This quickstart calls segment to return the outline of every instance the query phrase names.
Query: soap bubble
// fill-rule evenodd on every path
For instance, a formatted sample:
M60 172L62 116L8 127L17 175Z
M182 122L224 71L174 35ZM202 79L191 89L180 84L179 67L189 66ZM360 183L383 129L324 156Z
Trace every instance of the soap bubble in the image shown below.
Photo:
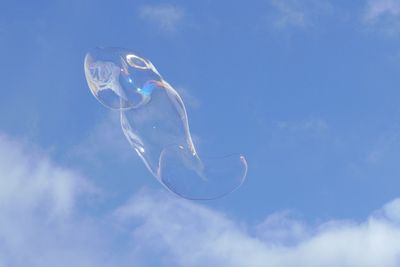
M190 132L186 110L182 99L172 86L163 79L152 63L148 60L135 54L128 50L119 48L97 48L87 54L84 63L86 79L93 95L106 107L120 111L121 126L125 136L133 148L142 159L148 169L156 179L168 189L176 194L189 199L214 199L230 193L241 185L246 177L247 163L243 155L231 155L218 158L200 158L193 143Z

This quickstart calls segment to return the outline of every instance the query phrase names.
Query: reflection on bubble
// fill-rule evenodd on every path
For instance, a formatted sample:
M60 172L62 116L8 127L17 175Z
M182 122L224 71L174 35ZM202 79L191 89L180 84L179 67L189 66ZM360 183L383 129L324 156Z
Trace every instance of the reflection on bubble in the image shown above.
M241 155L231 155L219 158L200 158L193 143L189 129L187 114L182 99L169 83L164 80L150 61L139 56L126 49L116 48L97 48L86 55L84 64L86 78L92 94L106 107L119 110L122 129L127 139L153 175L167 188L178 195L190 199L212 199L220 197L238 188L244 181L247 171L247 164L245 158Z

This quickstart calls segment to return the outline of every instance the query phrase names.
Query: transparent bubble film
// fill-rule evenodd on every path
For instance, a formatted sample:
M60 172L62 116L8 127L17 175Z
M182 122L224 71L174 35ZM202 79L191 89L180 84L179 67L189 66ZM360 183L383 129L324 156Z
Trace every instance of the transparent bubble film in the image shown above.
M86 54L84 65L86 79L90 90L97 100L105 106L120 112L121 127L127 139L154 177L169 190L182 197L190 199L213 199L221 197L238 188L244 181L247 171L247 164L244 156L235 154L218 158L200 158L192 141L186 110L182 99L174 88L164 80L150 61L126 49L118 48L97 48Z

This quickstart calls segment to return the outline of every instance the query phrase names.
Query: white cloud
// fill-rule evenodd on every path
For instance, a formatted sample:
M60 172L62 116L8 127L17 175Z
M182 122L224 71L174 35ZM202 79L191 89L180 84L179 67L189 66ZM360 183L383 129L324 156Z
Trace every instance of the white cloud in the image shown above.
M105 266L102 262L103 255L97 255L96 249L100 248L101 241L95 227L91 224L79 219L76 210L79 200L84 201L84 195L93 192L93 187L82 177L76 172L60 166L56 164L45 155L31 146L22 144L5 136L0 134L0 266L12 267L17 266L38 266L42 267L51 266Z
M251 234L245 229L219 212L211 210L194 203L181 200L173 197L157 196L144 193L135 198L128 204L117 212L117 216L128 225L134 221L141 220L140 226L131 229L136 242L141 244L142 249L150 249L155 246L173 259L177 266L189 267L193 266L272 267L294 267L298 266L317 267L395 267L400 265L400 207L397 200L389 204L362 223L350 222L329 222L313 227L308 232L303 222L293 220L287 221L284 216L271 217L259 227L256 235ZM285 244L289 237L296 239L298 243ZM278 229L278 234L271 236L272 229ZM261 234L262 229L269 234L265 235Z
M139 9L139 16L143 19L156 26L164 32L169 33L175 32L178 28L182 22L185 15L185 12L183 8L173 5L162 4L158 5L148 5L144 6Z
M309 236L309 231L307 225L302 221L297 218L295 212L291 211L284 211L273 214L269 216L260 224L256 226L256 236L266 242L278 244L291 246L297 244L302 241Z
M390 35L400 32L400 0L369 0L366 7L364 11L363 20L366 26L372 29L381 31Z
M170 194L151 191L141 191L125 204L109 214L96 214L81 208L86 195L91 193L91 186L76 172L59 166L46 156L30 147L0 134L0 267L29 266L35 267L66 266L88 267L125 266L177 266L194 267L198 266L255 267L295 267L299 266L316 267L400 267L400 198L391 202L362 222L346 221L331 221L318 225L309 225L289 212L282 212L270 215L260 225L252 226L236 222L220 212L210 209L198 203L181 199Z
M292 27L299 28L306 28L314 25L316 18L331 11L332 7L328 0L307 0L303 1L299 0L270 0L269 2L275 11L272 17L273 25L277 28L288 28Z
M47 206L50 211L58 215L67 214L73 209L75 199L74 195L81 189L87 188L87 184L79 178L78 174L64 168L56 166L49 159L37 151L28 151L29 148L3 135L0 135L0 172L2 176L0 180L0 203L2 209L8 208L10 203L13 207L25 208L29 209L33 208L37 208L43 205Z

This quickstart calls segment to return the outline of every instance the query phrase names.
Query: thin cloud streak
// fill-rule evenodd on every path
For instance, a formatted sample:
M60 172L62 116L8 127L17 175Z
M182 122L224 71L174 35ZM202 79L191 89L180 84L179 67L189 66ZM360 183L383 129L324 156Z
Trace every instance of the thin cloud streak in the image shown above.
M285 130L287 130L295 132L299 131L308 132L312 132L319 133L327 131L329 127L328 123L323 119L317 118L312 118L308 119L295 121L279 121L277 124L278 129Z

